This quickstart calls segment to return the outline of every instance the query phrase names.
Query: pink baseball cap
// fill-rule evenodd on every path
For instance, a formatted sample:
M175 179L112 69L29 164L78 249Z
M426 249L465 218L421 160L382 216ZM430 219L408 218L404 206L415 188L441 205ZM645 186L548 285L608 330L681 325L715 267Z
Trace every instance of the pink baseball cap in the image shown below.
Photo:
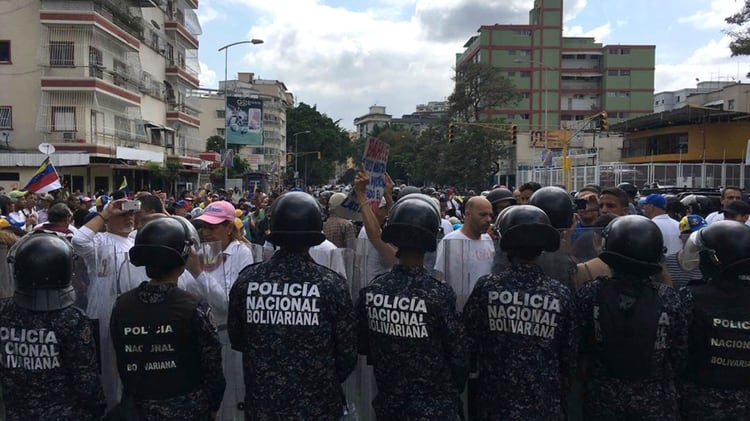
M219 224L223 222L234 222L236 216L234 207L230 202L224 201L216 201L205 207L201 216L199 216L196 220L205 222L212 225Z

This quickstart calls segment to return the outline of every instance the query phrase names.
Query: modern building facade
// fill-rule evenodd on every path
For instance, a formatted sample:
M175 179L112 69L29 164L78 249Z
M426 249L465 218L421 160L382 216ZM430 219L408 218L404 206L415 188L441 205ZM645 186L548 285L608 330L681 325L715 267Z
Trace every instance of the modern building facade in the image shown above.
M704 81L698 83L696 88L685 88L674 91L667 91L659 92L654 95L654 112L657 113L681 108L689 105L714 107L719 106L731 111L735 110L749 112L748 106L747 95L744 91L748 90L749 86L732 81ZM726 107L724 103L724 95L732 98L727 98ZM738 106L740 102L745 106Z
M201 121L200 136L204 141L214 135L225 137L225 91L230 95L261 99L263 103L263 146L251 146L229 145L238 148L238 153L251 164L251 171L265 174L272 189L282 184L286 173L287 137L287 122L286 109L295 105L294 95L289 91L283 82L276 80L255 79L253 73L243 72L238 74L237 80L219 81L219 90L198 90L191 92L191 96L197 100L201 109L199 116Z
M607 111L610 124L653 112L655 56L655 45L604 45L588 37L563 37L563 0L535 0L526 25L484 25L464 45L465 50L455 58L458 71L466 63L487 62L512 81L520 98L518 103L485 111L484 118L501 118L518 126L519 138L509 169L538 166L539 149L551 150L554 155L560 155L561 146L549 132L561 129L563 123L573 130L591 131L595 127L584 122L602 111ZM600 147L617 146L613 141ZM513 174L500 174L511 180ZM579 145L592 143L584 141Z
M197 16L198 0L40 0L0 15L0 87L0 138L4 150L0 152L0 182L7 187L16 183L22 188L44 158L37 150L39 143L51 144L56 148L52 161L70 189L84 192L111 191L119 186L123 177L127 177L130 189L149 189L155 181L148 169L148 163L163 167L171 163L181 172L173 187L195 181L200 163L197 155L206 145L199 135L198 103L187 96L187 91L198 88L198 37L201 31Z

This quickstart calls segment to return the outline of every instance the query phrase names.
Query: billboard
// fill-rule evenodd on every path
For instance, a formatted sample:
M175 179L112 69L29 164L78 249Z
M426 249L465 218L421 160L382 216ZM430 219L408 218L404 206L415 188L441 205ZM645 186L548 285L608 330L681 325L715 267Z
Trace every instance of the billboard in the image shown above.
M255 99L233 96L226 96L225 123L225 132L227 144L262 146L263 142L262 131L263 133L262 120L262 101L259 99Z

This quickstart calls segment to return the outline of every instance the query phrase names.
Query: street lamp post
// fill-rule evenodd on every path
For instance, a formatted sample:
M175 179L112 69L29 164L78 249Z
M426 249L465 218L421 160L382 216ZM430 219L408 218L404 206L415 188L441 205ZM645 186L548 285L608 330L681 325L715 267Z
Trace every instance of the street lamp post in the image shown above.
M295 153L294 151L295 159L295 165L294 169L295 175L295 179L298 178L298 146L298 135L303 134L308 134L312 132L309 130L304 130L306 131L302 131L294 133L293 136L295 140Z
M219 53L223 50L225 52L224 75L224 87L223 92L225 99L225 111L226 113L227 97L228 67L228 49L233 46L244 44L254 44L252 45L262 44L264 41L260 39L252 39L248 40L240 41L228 44L218 49ZM226 160L228 153L228 131L226 115L225 116L224 149L224 188L227 189L228 177L228 166Z

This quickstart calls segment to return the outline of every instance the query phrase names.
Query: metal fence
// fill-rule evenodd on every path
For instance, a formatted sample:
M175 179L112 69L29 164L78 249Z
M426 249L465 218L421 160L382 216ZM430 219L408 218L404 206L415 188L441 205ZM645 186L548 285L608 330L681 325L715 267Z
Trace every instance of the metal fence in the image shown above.
M605 187L614 186L623 182L628 182L640 188L645 185L652 187L656 184L661 187L670 186L693 188L719 188L725 186L738 186L742 188L750 185L750 171L745 164L727 163L665 163L627 164L618 162L584 166L576 166L571 169L571 190L576 191L587 184L597 184ZM518 169L517 174L518 185L528 181L537 181L544 185L563 184L562 168L554 168L537 167L532 169Z

